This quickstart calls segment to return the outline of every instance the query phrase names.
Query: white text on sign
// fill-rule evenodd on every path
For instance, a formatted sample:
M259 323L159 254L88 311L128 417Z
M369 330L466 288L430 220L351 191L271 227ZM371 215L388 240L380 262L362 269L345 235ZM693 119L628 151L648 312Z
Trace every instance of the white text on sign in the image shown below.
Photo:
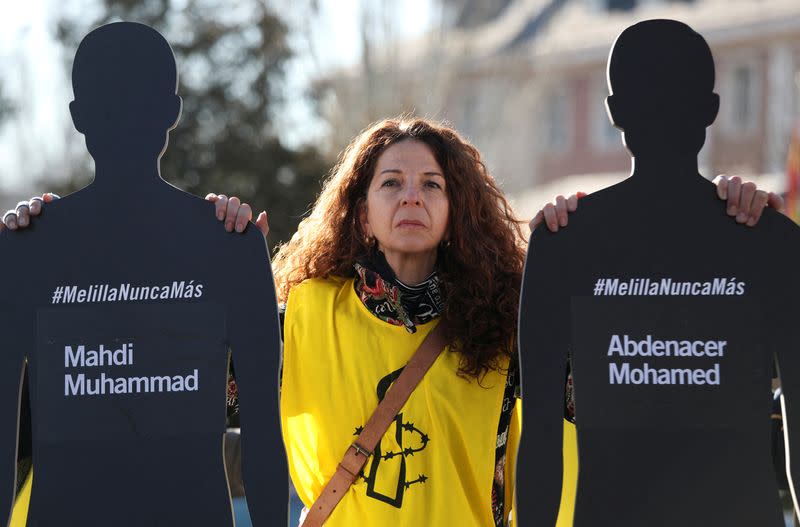
M607 357L637 357L702 358L707 357L720 358L724 357L728 342L724 340L701 340L655 339L650 335L638 340L626 335L611 335ZM654 367L646 362L638 368L629 362L609 362L609 384L634 385L648 384L659 385L720 385L720 362L714 362L710 368L678 368Z
M97 375L82 373L64 373L64 397L174 392L188 392L197 391L199 387L198 369L194 369L190 374L183 375L121 376L117 377L101 372ZM109 347L102 344L95 349L87 348L86 344L68 345L64 346L64 369L112 367L129 367L134 365L134 343L124 343L119 348Z

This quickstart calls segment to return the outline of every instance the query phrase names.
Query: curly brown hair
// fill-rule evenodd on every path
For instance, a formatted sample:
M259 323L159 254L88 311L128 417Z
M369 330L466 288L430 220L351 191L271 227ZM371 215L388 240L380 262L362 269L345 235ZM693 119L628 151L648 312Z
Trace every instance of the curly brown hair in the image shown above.
M289 242L280 246L273 260L273 270L280 302L285 302L291 287L309 278L334 276L354 277L354 262L369 256L370 250L359 217L378 158L387 147L405 140L416 140L428 146L444 173L449 209L449 247L439 249L438 270L445 306L441 319L447 322L447 338L452 350L461 354L461 374L479 378L489 370L500 368L500 358L514 356L519 299L527 240L510 206L482 161L479 151L448 126L419 118L398 117L374 123L359 134L342 153L326 180L309 216L304 219Z

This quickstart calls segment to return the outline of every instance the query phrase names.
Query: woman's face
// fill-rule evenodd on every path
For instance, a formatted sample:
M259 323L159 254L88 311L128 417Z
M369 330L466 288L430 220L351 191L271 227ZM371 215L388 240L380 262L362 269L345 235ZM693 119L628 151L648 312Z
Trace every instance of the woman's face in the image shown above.
M379 157L367 192L366 210L362 212L362 223L367 236L376 238L378 246L388 258L390 254L406 256L416 253L435 252L447 233L449 205L445 189L446 183L443 172L428 146L417 140L404 140L387 148Z

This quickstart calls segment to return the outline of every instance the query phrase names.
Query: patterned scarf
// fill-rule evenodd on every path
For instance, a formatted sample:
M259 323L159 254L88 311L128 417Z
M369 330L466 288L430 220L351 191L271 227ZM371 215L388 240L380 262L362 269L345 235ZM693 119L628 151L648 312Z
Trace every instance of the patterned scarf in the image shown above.
M355 290L364 305L375 315L381 319L394 325L404 326L409 333L415 333L418 325L427 323L440 315L443 309L443 300L439 285L440 281L436 269L418 285L408 285L399 280L394 272L386 261L385 256L381 251L377 251L375 256L367 260L363 260L355 264L356 276L354 283Z

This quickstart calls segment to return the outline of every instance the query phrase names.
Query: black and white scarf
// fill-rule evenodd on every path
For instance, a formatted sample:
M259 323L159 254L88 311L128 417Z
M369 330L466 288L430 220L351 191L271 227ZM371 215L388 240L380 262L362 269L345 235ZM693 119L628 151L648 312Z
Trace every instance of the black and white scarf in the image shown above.
M389 265L381 251L376 251L375 255L368 259L360 261L355 264L356 275L354 283L355 290L361 300L370 311L381 319L395 325L403 326L411 333L415 333L418 325L427 323L440 315L443 309L443 301L438 274L435 270L419 284L409 285L399 280Z

